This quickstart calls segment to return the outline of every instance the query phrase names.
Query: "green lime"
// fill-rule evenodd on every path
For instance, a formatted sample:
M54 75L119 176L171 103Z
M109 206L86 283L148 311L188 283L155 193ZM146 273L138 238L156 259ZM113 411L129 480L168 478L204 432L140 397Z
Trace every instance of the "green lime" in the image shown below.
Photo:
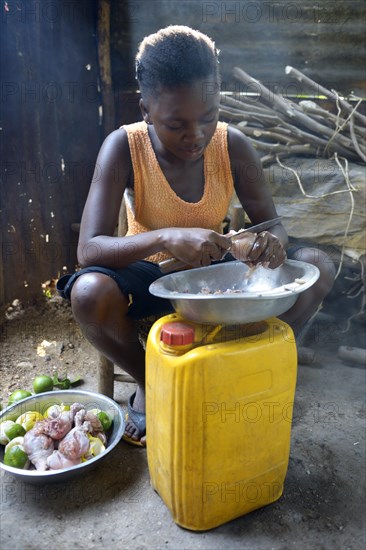
M9 441L13 440L14 438L24 436L26 432L25 428L20 424L14 423L14 424L6 429L5 430L5 435L8 437Z
M4 459L4 464L13 467L22 469L27 465L28 461L28 457L24 450L19 446L13 446L5 452Z
M106 412L102 411L101 411L96 414L96 415L101 423L104 431L108 431L112 425L112 421L113 422L109 415Z
M17 437L8 442L8 443L5 447L5 453L11 448L16 446L20 446L23 451L24 449L24 436L21 436Z
M28 397L32 396L31 392L24 390L18 389L13 392L9 397L8 406L9 406Z
M52 378L46 375L37 375L33 382L33 387L34 391L36 394L45 392L52 391L54 386L54 383Z
M15 421L7 420L0 423L0 444L5 445L7 445L10 441L8 435L7 437L7 433L8 429L15 425Z

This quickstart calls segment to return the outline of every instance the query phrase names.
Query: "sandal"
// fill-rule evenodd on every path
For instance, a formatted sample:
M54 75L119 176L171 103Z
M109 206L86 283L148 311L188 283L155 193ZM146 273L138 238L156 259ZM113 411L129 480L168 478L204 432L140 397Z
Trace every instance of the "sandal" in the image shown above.
M136 395L135 391L130 397L128 401L127 410L125 410L125 419L126 423L129 420L135 425L141 435L140 436L142 439L146 434L146 414L141 412L136 411L132 406ZM122 437L123 440L132 445L140 447L146 447L146 443L141 442L141 440L137 440L133 439L125 433Z

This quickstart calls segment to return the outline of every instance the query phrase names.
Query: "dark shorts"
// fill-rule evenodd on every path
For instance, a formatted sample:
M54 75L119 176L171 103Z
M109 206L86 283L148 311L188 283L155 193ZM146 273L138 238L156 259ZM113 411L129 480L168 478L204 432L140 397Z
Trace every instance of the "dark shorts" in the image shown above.
M80 270L72 274L62 276L57 282L56 288L60 296L66 299L70 300L71 291L74 283L81 275L88 273L102 273L112 278L125 296L130 298L129 316L135 319L141 319L154 315L162 315L170 313L174 311L169 300L164 299L153 296L149 291L149 286L155 281L163 276L157 264L143 260L134 263L123 269L115 270L98 266L91 266ZM287 257L290 258L302 247L295 245L287 250ZM220 262L212 262L215 264L236 260L228 253L224 260Z
M70 300L71 291L74 284L77 279L84 274L89 273L102 273L112 278L116 283L123 294L130 299L129 311L128 315L135 319L140 319L154 315L161 315L170 313L174 311L169 300L164 299L153 296L149 291L149 287L154 281L163 276L157 264L143 260L131 264L131 265L125 268L116 270L98 266L92 266L82 269L71 275L65 275L58 280L56 287L59 294L64 298Z

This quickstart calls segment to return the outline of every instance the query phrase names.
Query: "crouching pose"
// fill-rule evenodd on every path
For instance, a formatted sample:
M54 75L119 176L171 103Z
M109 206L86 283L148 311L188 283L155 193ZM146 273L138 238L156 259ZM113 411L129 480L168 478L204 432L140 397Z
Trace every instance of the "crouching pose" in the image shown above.
M124 438L138 445L145 445L145 353L138 339L136 320L155 314L164 314L172 311L169 302L150 295L148 286L162 275L157 262L173 257L193 267L202 267L221 260L230 247L229 239L220 232L234 190L253 225L274 218L277 214L270 192L265 183L259 158L250 143L240 131L218 121L220 94L218 55L215 45L206 35L184 26L171 26L143 39L136 57L136 73L141 95L140 105L143 121L121 127L110 134L103 143L82 217L77 259L83 269L61 282L63 296L71 298L73 314L86 336L99 351L130 374L136 380L137 390L130 398L128 406L129 415ZM328 257L317 249L303 249L288 252L288 256L315 264L320 270L320 278L313 287L301 294L294 307L281 317L292 326L296 334L315 311L332 286L334 275L333 266ZM251 265L266 262L269 269L278 267L286 259L287 234L279 222L269 230L258 235L248 234L230 248L231 259L239 259ZM127 206L128 230L124 237L114 236L123 195Z

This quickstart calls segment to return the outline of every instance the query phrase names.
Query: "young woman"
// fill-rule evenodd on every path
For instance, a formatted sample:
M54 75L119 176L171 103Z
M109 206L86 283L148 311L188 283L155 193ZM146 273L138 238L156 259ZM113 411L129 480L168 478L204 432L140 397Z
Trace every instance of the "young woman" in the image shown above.
M143 121L124 126L108 136L102 146L82 218L78 251L78 260L83 269L68 279L62 293L71 300L74 317L94 346L136 379L137 391L129 400L129 415L124 438L140 445L145 444L145 356L137 335L135 320L152 315L172 311L169 302L153 297L148 290L150 283L162 276L157 263L172 256L194 267L208 266L212 261L219 261L230 248L230 241L220 232L234 189L253 225L278 216L271 195L265 183L259 158L250 143L241 132L218 121L220 84L218 54L214 44L206 35L184 26L171 26L143 39L136 58L136 72L141 94L140 105ZM248 234L230 249L232 256L253 265L266 261L269 268L279 267L286 258L287 235L281 223L258 235ZM327 256L318 250L302 249L296 252L298 258L317 265L322 273L317 283L301 295L294 307L283 316L296 333L312 314L332 286L333 278L332 265ZM114 236L123 194L127 205L128 231L125 237Z

